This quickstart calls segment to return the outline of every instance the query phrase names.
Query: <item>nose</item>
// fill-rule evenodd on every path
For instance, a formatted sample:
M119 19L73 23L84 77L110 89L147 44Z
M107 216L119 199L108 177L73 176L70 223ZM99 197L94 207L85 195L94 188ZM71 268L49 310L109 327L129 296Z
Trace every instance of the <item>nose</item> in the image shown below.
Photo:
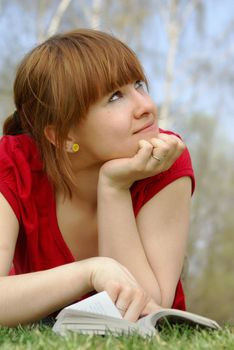
M150 114L156 115L156 106L154 102L150 96L145 92L140 92L137 90L136 89L133 93L133 113L135 118L138 119L146 116Z

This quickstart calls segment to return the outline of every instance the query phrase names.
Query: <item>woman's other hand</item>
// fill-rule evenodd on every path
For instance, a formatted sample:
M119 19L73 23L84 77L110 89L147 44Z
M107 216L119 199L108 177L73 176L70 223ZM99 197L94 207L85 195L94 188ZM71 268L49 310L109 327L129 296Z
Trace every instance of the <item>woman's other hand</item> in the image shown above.
M122 265L113 259L100 257L91 259L91 260L95 259L94 264L94 268L91 274L91 283L94 289L99 292L105 290L109 295L122 315L124 319L134 322L142 316L152 313L160 308L153 300L142 288L137 282L131 273Z

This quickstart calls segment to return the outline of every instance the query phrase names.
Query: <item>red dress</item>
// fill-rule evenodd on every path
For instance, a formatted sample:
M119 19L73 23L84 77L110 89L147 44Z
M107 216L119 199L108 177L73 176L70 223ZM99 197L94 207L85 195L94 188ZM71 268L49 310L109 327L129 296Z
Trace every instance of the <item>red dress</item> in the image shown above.
M33 139L25 134L13 136L3 136L0 140L0 190L11 206L19 222L20 228L13 261L14 265L14 273L20 274L44 270L69 263L74 262L74 258L65 242L59 229L56 214L56 208L55 197L53 187L49 181L46 174L43 169L43 165L36 145ZM136 216L142 206L159 191L168 184L178 178L184 176L190 176L194 187L194 177L189 153L186 149L180 157L169 170L156 176L135 182L131 189L134 211ZM179 280L173 306L174 308L185 309L183 289Z

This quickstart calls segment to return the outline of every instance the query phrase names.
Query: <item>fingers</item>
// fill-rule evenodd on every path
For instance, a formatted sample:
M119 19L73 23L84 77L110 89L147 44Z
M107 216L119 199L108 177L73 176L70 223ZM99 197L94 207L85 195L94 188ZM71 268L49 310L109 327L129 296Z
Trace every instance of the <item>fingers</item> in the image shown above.
M174 135L169 135L161 133L157 136L159 137L150 140L153 146L152 158L159 163L161 163L161 165L164 169L164 171L169 169L178 157L181 155L185 148L185 144L183 143L181 139Z
M147 315L161 310L163 308L159 305L151 298L147 303L144 309L142 310L141 317L143 317Z
M144 291L138 286L134 287L125 286L122 288L118 289L118 296L116 300L115 299L115 304L120 313L124 319L134 322L139 319L144 309L146 309L147 301L148 303L149 299L146 295ZM112 294L113 296L113 291Z
M154 311L158 311L161 307L154 302L152 298L150 298L138 285L136 288L126 287L122 288L118 285L118 289L114 291L115 296L114 300L115 305L124 319L133 322L137 321L140 317L148 315L149 313L153 313ZM117 293L119 295L116 297ZM112 293L113 296L113 290Z
M184 150L186 146L185 145L181 139L175 135L171 134L169 135L164 133L160 133L158 136L159 145L163 148L163 152L165 153L165 156L171 157L178 157ZM152 142L154 146L154 141L155 139L150 140L152 141Z
M149 302L151 298L145 292L128 269L123 266L116 261L110 258L99 258L94 260L95 262L95 267L94 272L91 277L91 284L96 291L101 291L105 290L115 304L123 318L130 321L135 322L142 314L147 312L153 308L150 306Z
M184 144L180 138L174 135L170 135L162 133L160 133L157 138L154 138L149 141L143 140L139 140L139 149L137 153L133 158L133 162L134 168L140 171L147 170L152 171L157 173L162 172L168 170L179 156L181 155L185 148Z
M118 309L123 317L126 313L128 309L132 302L132 300L134 293L132 289L128 287L126 288L125 288L120 292L116 301L115 304Z
M153 158L159 161L159 162L167 158L170 151L170 146L166 141L159 139L157 139L155 138L150 140L153 147L152 156L156 158Z
M152 309L147 306L150 299L139 285L135 283L133 284L129 284L125 282L125 284L120 283L116 283L114 280L109 282L106 290L109 295L119 311L123 318L129 321L135 322L142 315L144 309L144 313Z
M135 156L134 157L134 161L140 163L138 164L147 162L151 155L152 155L152 151L154 146L149 142L145 140L140 140L139 143L139 149Z
M169 169L180 155L181 155L185 148L184 144L177 136L160 133L157 137L148 141L143 139L139 141L139 147L135 155L129 158L114 159L104 163L104 164L101 168L99 175L99 188L106 188L106 186L124 189L129 189L134 182L148 177L156 175Z
M138 320L146 306L149 300L149 299L146 295L142 290L139 290L135 293L134 298L131 303L129 303L128 307L124 314L123 318L129 321L130 321L134 322Z

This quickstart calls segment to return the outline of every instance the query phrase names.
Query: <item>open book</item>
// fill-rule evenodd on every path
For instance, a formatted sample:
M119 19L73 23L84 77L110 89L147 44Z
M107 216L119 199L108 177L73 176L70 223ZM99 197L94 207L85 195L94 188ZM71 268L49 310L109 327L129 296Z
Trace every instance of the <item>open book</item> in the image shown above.
M53 330L57 333L64 335L67 330L79 332L85 334L98 334L102 335L107 334L119 335L124 334L130 334L134 332L144 337L153 335L157 333L157 329L165 320L171 324L180 323L184 323L196 327L201 327L213 329L219 329L220 327L215 321L192 313L174 309L162 309L154 313L141 318L136 322L130 322L123 319L119 311L114 304L106 291L98 293L86 299L66 307L61 310L53 327Z

